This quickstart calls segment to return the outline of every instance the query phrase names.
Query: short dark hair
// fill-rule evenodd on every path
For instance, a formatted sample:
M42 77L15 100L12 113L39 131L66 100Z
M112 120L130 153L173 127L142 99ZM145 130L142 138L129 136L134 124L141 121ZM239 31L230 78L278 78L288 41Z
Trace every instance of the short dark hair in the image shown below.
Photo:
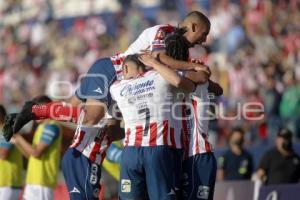
M137 54L134 54L126 56L123 62L124 65L126 62L134 62L137 66L142 68L144 71L146 67L145 66L139 59L139 56L141 55Z
M46 95L43 95L35 97L32 101L36 103L37 104L41 104L48 103L52 102L51 98L50 98Z
M7 113L6 114L6 110L4 106L2 105L0 105L0 123L4 123L5 117Z
M206 15L199 11L193 11L189 13L185 16L184 20L191 18L193 18L197 19L200 23L204 23L207 27L208 28L210 29L211 24L210 21Z
M235 127L233 128L232 129L230 133L229 138L231 138L233 134L233 133L238 132L242 134L243 136L245 132L243 128L241 127Z

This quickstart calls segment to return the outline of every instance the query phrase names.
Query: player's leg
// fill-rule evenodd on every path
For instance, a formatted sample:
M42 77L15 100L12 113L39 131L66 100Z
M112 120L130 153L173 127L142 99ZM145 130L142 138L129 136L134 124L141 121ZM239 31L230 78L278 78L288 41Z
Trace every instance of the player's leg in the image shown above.
M211 200L213 199L216 177L217 165L215 157L213 153L205 153L203 154L198 154L188 159L183 162L183 183L182 181L183 189L183 199L186 200L198 199L203 200Z
M103 58L96 61L89 70L87 74L81 79L81 83L78 89L75 94L77 98L84 102L85 102L89 99L92 100L96 100L100 103L110 103L111 98L109 92L109 87L116 79L117 75L113 65L110 58ZM18 115L15 121L13 129L15 133L19 131L25 124L32 120L44 119L48 118L60 121L77 121L81 108L78 108L78 100L74 101L70 101L76 105L61 103L63 102L54 102L46 104L41 105L37 105L32 101L26 102L21 111ZM89 113L92 111L98 110L99 105L96 103L93 109L86 110L85 117L85 121L89 122L98 123L100 119L104 116L104 112L98 112L95 119L95 112ZM93 107L94 103L93 102L88 105Z
M42 196L43 200L53 200L54 198L54 190L52 188L46 187L41 186Z
M50 200L54 198L53 189L41 186L42 185L28 184L25 187L23 195L23 199L26 200Z
M159 146L155 147L144 147L143 150L144 150L143 155L146 177L147 189L149 194L149 198L154 200L158 199L163 200L167 200L180 199L180 181L182 166L182 151L178 149L166 147L167 146Z
M142 159L142 155L140 149L142 148L130 147L125 147L123 150L121 160L120 181L119 194L120 200L143 200L147 199L147 195L145 179L145 172L143 166Z
M101 168L98 164L93 163L80 152L73 148L69 148L64 155L62 162L62 169L69 194L71 200L82 200L86 199L93 200L91 199L97 200L99 195L100 188Z

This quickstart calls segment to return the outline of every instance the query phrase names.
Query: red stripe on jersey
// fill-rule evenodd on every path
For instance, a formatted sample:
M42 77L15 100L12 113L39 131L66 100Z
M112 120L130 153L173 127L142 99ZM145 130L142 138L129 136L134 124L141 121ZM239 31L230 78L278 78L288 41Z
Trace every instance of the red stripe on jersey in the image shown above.
M202 134L203 139L204 137L205 144L205 148L206 152L211 152L211 147L208 141L207 140L207 135L203 133Z
M168 125L168 121L166 120L164 121L163 122L163 143L164 145L168 145L168 129L169 129Z
M91 161L95 161L96 157L96 154L99 152L101 145L100 145L102 141L100 142L95 142L95 144L90 154L89 158Z
M174 148L176 148L175 135L175 133L174 128L170 128L170 136L171 146Z
M131 133L129 128L128 128L125 134L126 135L125 138L125 146L128 146L130 133Z
M119 74L123 72L123 70L120 70L116 71L117 74Z
M74 142L76 142L72 145L70 146L75 148L78 147L82 140L83 140L85 132L84 131L80 131L79 135L77 136Z
M142 143L143 134L144 130L143 132L143 126L136 126L136 135L135 142L134 146L140 147Z
M157 123L150 123L150 137L149 146L156 146L157 144Z
M114 59L116 60L112 60L112 64L115 65L121 65L121 60L119 59Z
M199 138L198 134L199 135L197 127L198 121L197 105L197 101L193 100L192 101L194 112L195 123L196 137L196 154L200 153L199 148Z

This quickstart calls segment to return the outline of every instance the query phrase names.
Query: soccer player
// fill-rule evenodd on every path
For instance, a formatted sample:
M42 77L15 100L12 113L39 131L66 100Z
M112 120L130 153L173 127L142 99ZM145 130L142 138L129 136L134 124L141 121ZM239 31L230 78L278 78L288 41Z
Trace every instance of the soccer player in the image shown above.
M221 87L216 83L210 80L206 82L193 82L197 85L195 91L186 97L183 101L181 112L182 122L182 129L185 137L184 141L185 159L183 163L183 199L207 199L212 200L213 198L217 167L215 157L212 151L212 147L208 140L209 107L210 101L210 97L209 92L212 92L216 96L222 95L223 91ZM184 47L182 35L178 34L175 34L166 39L167 46L166 53L172 57L184 60L188 60L189 55L183 53L187 50L175 47ZM193 77L194 72L186 72L185 77ZM166 80L171 81L171 78Z
M23 184L22 177L23 161L22 156L21 154L13 144L4 140L4 138L0 138L0 199L11 200L18 200L21 190ZM0 104L0 127L2 127L4 123L4 119L6 115L6 111L4 107Z
M71 148L65 153L63 164L79 162L84 163L81 167L92 169L92 166L99 166L105 156L105 152L112 139L108 140L109 137L99 134L99 127L92 127L96 124L103 118L106 112L106 107L111 105L111 97L108 88L115 80L122 78L122 74L121 65L125 55L148 50L155 52L162 62L168 63L171 67L182 69L200 69L207 67L200 64L177 61L169 57L162 52L164 48L164 38L176 29L169 25L158 25L145 30L135 42L129 47L128 51L121 55L100 59L90 68L87 75L82 81L79 88L76 92L76 96L71 101L72 106L57 102L48 104L42 106L38 106L31 102L25 104L14 125L14 132L17 132L24 124L33 119L53 118L57 120L69 120L78 121L80 110L76 107L82 102L84 102L84 114L81 123L82 126L78 127ZM187 44L191 47L204 41L209 30L209 22L206 16L196 10L187 16L178 26L183 27L187 30L184 36ZM86 192L85 188L93 188L94 192L98 186L99 180L96 185L89 182L77 171L72 169L67 171L64 175L69 175L73 181L68 182L68 178L66 178L69 192L73 194L82 198L86 198ZM115 129L119 126L119 122L114 120L109 120L106 127L111 127ZM5 131L6 140L10 138L10 131ZM95 173L98 181L100 178L99 173ZM9 130L11 125L4 130ZM69 172L73 170L72 176ZM91 173L91 169L86 173ZM203 71L200 71L199 77ZM84 162L80 159L86 159ZM91 187L84 187L87 185ZM75 197L70 198L75 199Z
M180 186L182 151L181 135L171 126L172 119L173 91L177 88L189 91L194 90L194 85L189 79L179 77L175 72L159 62L151 56L143 56L140 58L136 54L127 56L123 63L123 70L124 80L117 81L111 86L110 90L112 97L116 102L123 116L125 125L126 135L124 141L124 147L121 160L120 185L120 199L146 199L147 195L152 199L176 199L176 193ZM170 72L174 77L170 83L165 80L163 76L169 76ZM145 71L145 64L154 68L155 70Z
M61 146L62 136L61 129L54 120L40 120L38 124L36 131L35 131L32 144L28 142L19 134L15 134L11 140L24 156L25 156L29 159L28 163L26 179L26 183L23 196L23 200L49 200L54 199L54 194L53 190L57 183L57 178L59 170L60 160ZM41 96L34 99L34 101L38 104L48 103L52 100L46 96Z

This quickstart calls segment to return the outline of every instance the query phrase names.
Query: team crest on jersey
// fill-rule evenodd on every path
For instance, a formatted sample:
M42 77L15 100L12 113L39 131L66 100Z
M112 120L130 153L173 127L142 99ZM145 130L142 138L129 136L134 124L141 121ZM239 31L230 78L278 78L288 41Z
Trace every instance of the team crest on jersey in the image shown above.
M128 193L132 192L131 191L131 180L127 179L122 179L121 182L121 192Z
M197 197L199 199L208 199L209 195L210 188L207 186L200 185L198 188Z

